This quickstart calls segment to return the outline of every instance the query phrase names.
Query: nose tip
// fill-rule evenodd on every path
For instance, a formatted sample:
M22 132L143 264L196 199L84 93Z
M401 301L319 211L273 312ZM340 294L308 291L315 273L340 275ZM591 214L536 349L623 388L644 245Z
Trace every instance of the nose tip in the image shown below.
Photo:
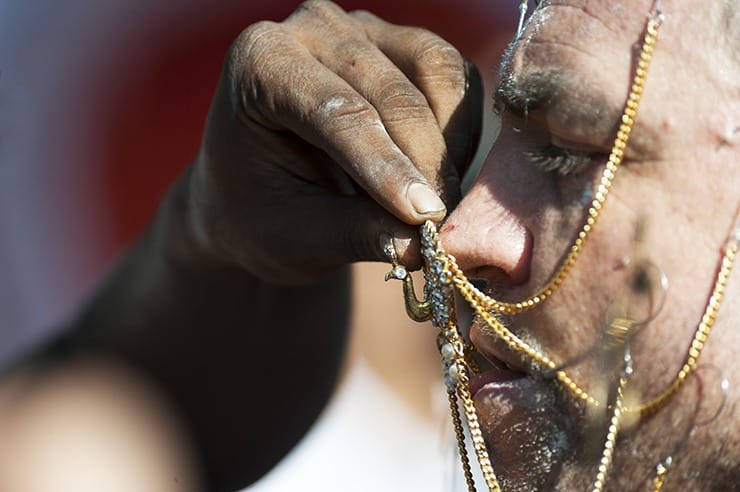
M440 236L446 251L455 257L459 266L472 278L479 278L497 283L514 285L524 283L529 279L533 236L523 222L481 187L474 187L449 217L440 231Z

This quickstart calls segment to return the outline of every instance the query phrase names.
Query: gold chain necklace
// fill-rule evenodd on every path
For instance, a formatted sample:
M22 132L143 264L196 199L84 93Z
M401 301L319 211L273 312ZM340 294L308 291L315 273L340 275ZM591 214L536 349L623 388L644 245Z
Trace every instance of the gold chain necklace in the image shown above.
M465 437L460 410L462 406L475 452L488 490L501 491L484 441L468 385L471 374L479 372L470 355L473 347L466 344L456 324L454 293L456 289L495 335L512 349L554 373L558 381L575 396L592 406L604 405L585 391L545 353L532 347L512 333L493 313L516 315L539 305L549 298L563 282L574 265L598 219L620 165L636 118L659 28L664 18L657 7L648 20L630 92L624 107L618 132L583 225L563 262L551 280L528 299L514 303L501 302L486 295L471 284L457 264L455 258L444 251L435 224L428 222L421 227L422 255L424 259L425 299L422 303L416 299L411 278L398 261L391 242L385 248L394 268L386 275L386 279L395 278L403 281L406 310L411 318L418 321L430 320L439 331L438 346L443 363L447 393L463 471L469 492L476 491L465 443ZM624 406L623 398L632 370L629 350L625 350L624 365L616 387L615 396L607 407L612 411L596 478L592 488L594 492L604 491L623 414L636 412L643 416L657 412L676 394L693 371L716 318L738 248L738 236L736 231L726 247L713 289L682 366L673 382L655 398L634 408ZM630 320L616 319L610 327L617 337L626 337L633 324ZM653 484L654 492L662 490L668 468L659 464Z

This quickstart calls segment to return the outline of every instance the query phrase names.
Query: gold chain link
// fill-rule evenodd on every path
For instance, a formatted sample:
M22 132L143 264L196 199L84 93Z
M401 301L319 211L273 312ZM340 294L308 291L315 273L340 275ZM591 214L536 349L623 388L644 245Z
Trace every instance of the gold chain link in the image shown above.
M434 246L435 259L442 262L445 275L450 275L452 285L471 306L493 336L503 341L512 349L550 370L555 370L556 379L571 393L591 406L603 405L577 384L564 370L556 370L559 366L544 353L524 342L498 320L496 314L516 315L541 304L553 294L565 280L583 249L585 243L597 222L621 164L635 121L662 18L658 11L648 21L629 94L622 113L619 129L584 222L565 259L549 282L528 299L514 303L502 302L488 296L472 285L459 267L454 257L443 250L436 228L428 222L424 230ZM738 238L736 233L727 245L714 286L703 316L696 330L686 358L674 381L652 400L632 408L623 406L623 395L628 380L624 374L619 378L609 427L592 492L603 492L611 465L622 416L630 412L639 412L642 417L657 412L676 394L693 371L711 330L720 307L738 248ZM469 373L476 374L478 370L465 345L454 320L454 302L450 296L446 301L452 312L447 322L438 327L445 335L443 339L457 347L452 364L456 365L458 376L454 388L448 390L451 413L466 482L470 492L474 492L475 488L467 452L459 405L461 401L474 449L489 491L501 492L486 448L469 388ZM653 490L659 492L662 488L668 469L659 466L653 481Z
M614 409L595 484L593 490L599 492L603 489L615 446L620 420L623 414L637 412L644 416L654 413L667 404L671 397L676 394L696 367L698 360L717 317L739 248L740 238L736 229L726 245L711 295L708 301L689 348L685 361L673 382L658 396L646 403L632 408L623 406L623 391L627 380L622 376L617 389L618 396ZM476 289L469 281L462 282L456 274L452 282L461 295L485 322L492 335L500 339L512 348L550 369L554 369L558 366L546 355L536 350L517 337L493 315L477 302ZM462 399L478 458L490 490L500 491L481 435L471 396L467 388L468 380L467 375L462 375L458 391ZM600 406L599 402L585 392L561 369L556 372L557 379L575 396L594 406ZM436 229L432 228L431 236L436 244L436 256L444 261L446 271L454 272L456 265L453 258L445 253L441 245ZM654 491L661 491L668 469L660 468L653 481ZM459 363L467 366L467 357L463 354L459 359ZM457 331L456 325L450 320L450 325ZM455 339L462 344L462 339Z
M648 402L634 408L627 408L628 412L639 412L643 416L651 415L661 408L678 392L695 368L715 321L724 296L725 289L730 276L738 248L738 238L732 238L727 245L715 283L712 294L707 304L703 315L698 325L688 351L687 357L672 383L660 394Z
M668 470L669 469L661 464L659 464L654 478L652 484L653 488L653 492L660 492L663 488Z
M464 475L468 490L468 492L476 492L475 484L465 443L465 435L459 410L457 397L455 391L448 391L448 397L455 435Z
M487 310L505 314L519 314L540 304L550 297L564 281L581 252L586 241L598 220L602 209L611 189L613 181L620 167L637 115L639 105L643 92L647 74L657 39L658 30L662 21L660 16L652 16L648 22L629 95L624 107L619 128L608 159L588 211L588 215L565 259L552 279L532 296L522 301L511 303L496 300L475 289L478 302ZM467 283L467 279L454 261L453 271L460 280Z
M454 257L441 250L444 260L454 277L454 284L460 293L498 338L505 342L511 348L548 369L555 369L558 365L544 353L532 347L515 335L498 320L493 313L510 314L519 314L542 303L553 294L564 281L583 248L586 240L596 223L611 188L613 180L620 166L635 120L646 80L647 73L657 39L658 30L662 21L660 16L655 15L648 20L639 58L628 97L624 107L620 125L607 163L588 212L588 216L566 258L551 281L528 299L515 303L507 303L491 298L472 285L458 265ZM564 370L556 371L556 378L577 397L591 405L598 406L599 402L582 389Z
M468 423L469 431L484 479L490 492L502 492L496 477L481 431L472 397L468 388L469 381L464 381L461 379L458 389L463 405Z
M624 374L620 379L617 388L617 395L614 404L607 435L601 458L598 467L597 476L591 492L603 492L606 483L607 477L613 461L613 455L621 422L623 410L623 393L627 383L627 378Z
M467 360L471 358L465 351L466 344L459 331L456 321L453 296L446 298L448 318L445 325L439 327L441 331L441 344L448 343L454 350L454 357L449 366L456 366L455 377L456 381L455 390L461 401L468 426L468 430L483 477L490 492L502 492L496 477L480 427L472 396L469 389L469 374L475 371ZM457 401L454 393L448 388L451 408L454 404L453 421L461 460L466 480L469 490L476 491L467 455ZM432 226L429 230L431 240L436 244L435 253L438 258L444 254L437 231ZM448 273L446 265L443 270L443 274Z

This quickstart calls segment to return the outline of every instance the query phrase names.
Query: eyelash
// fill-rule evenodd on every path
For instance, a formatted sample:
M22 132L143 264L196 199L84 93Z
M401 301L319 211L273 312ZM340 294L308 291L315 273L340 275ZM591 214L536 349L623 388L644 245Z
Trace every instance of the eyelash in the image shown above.
M562 176L571 176L583 174L601 155L599 153L575 151L567 149L551 144L545 147L535 151L528 151L524 153L526 159L532 164L542 171L547 172L557 173Z

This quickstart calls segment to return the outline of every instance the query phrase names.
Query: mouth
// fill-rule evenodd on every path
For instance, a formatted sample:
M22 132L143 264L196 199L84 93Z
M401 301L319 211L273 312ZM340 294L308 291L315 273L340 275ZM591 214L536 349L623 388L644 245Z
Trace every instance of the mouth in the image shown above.
M469 392L474 396L486 386L494 384L501 384L516 380L527 376L525 373L512 370L504 366L498 366L499 363L503 364L500 360L496 359L486 358L486 360L492 367L472 377L469 383Z
M478 352L488 363L487 367L481 367L481 373L471 378L469 389L473 397L481 427L497 474L505 490L551 490L564 463L571 455L575 438L571 421L567 418L559 388L556 383L537 374L536 369L510 351L501 349L501 343L486 332L480 321L475 321L471 329L470 337Z

